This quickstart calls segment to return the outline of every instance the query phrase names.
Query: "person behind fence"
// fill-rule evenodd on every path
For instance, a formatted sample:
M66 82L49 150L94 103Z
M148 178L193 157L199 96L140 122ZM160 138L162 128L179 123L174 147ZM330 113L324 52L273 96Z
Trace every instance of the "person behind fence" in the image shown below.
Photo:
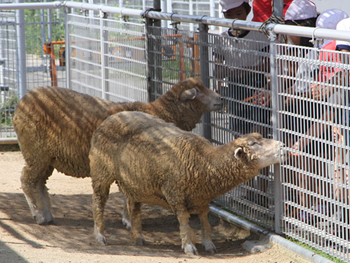
M339 108L339 101L348 101L349 96L342 94L345 91L338 89L338 98L328 92L320 91L320 89L342 85L348 85L349 81L349 73L328 64L322 63L316 75L316 80L326 84L311 84L308 88L309 94L313 99L317 99L317 91L323 95L327 94L327 98L322 97L328 101L325 107L323 103L308 103L309 100L300 99L306 102L302 105L296 107L306 109L306 113L301 113L299 118L302 119L304 126L301 130L301 137L292 145L292 149L301 156L294 165L296 166L301 165L306 174L300 174L299 178L300 182L298 186L304 189L304 194L300 194L300 204L318 212L328 216L333 214L338 218L347 218L345 221L349 224L349 210L344 209L340 209L322 199L316 199L307 193L320 193L327 198L331 198L335 197L336 200L349 204L349 186L348 169L343 169L333 172L332 183L324 185L325 180L318 180L326 176L325 172L329 169L328 165L324 160L334 161L335 163L341 162L345 154L342 146L343 140L340 130L336 125L324 125L324 123L329 121L339 125L339 121L343 119L348 123L349 117L342 118L344 111ZM326 52L326 50L350 51L349 42L333 41L325 45L321 51L318 60L337 63L349 64L349 56ZM317 23L318 27L332 28L332 23L337 25L337 30L350 30L349 27L345 27L347 19L342 19L348 16L344 11L334 10L328 10L319 16ZM300 210L298 214L298 219L310 223L324 225L320 223L321 219L316 221L308 212ZM314 136L325 139L329 142L327 143L310 139ZM332 189L330 185L334 186L335 193L329 195L329 191L324 189ZM312 122L305 120L309 117L318 120L324 120ZM343 237L346 233L346 229L339 234ZM306 155L313 155L310 159L306 160ZM306 92L302 92L299 97L304 97ZM339 167L348 167L345 163ZM333 147L334 143L341 145ZM306 173L315 175L309 177ZM305 130L310 124L310 128Z
M305 95L316 100L325 100L329 101L331 94L325 91L327 84L334 84L334 81L338 79L335 75L340 70L333 66L325 65L321 65L317 74L317 80L324 84L310 84L310 93L306 94ZM325 11L317 18L316 27L319 28L336 29L337 25L340 21L349 17L345 11L338 9L330 9ZM336 49L336 40L318 39L314 44L315 47L321 48L318 58L319 61L330 62L338 62L337 56L334 52ZM311 142L311 137L321 137L326 129L326 126L315 122L311 128L307 130L306 135L301 137L293 144L292 148L296 152L304 150L306 146ZM321 120L324 120L327 124L331 119L331 112L327 109L323 114Z
M284 76L285 83L282 84L286 87L285 94L297 94L307 92L311 81L314 80L315 73L317 72L317 67L316 63L310 63L310 61L315 61L318 53L310 49L313 45L310 38L291 35L287 36L285 36L286 42L290 46L283 49L284 54L292 58L296 57L305 59L299 63L298 63L296 59L284 60L280 60L281 65L278 66L279 74ZM315 27L316 21L318 15L316 6L312 1L306 0L294 0L286 6L284 13L285 13L284 19L286 25L310 27ZM261 92L254 94L254 101L252 102L258 105L265 106L270 105L271 101L270 92ZM286 105L289 106L292 102L292 96L287 96L286 101ZM299 47L306 47L304 48L297 48Z
M338 89L335 87L345 86L349 86L349 80L345 80L350 73L334 66L340 63L345 64L349 64L349 55L334 53L334 51L350 52L350 42L331 40L325 43L322 48L318 59L325 62L320 67L318 74L318 81L323 84L314 84L310 85L310 98L317 100L324 100L333 106L324 107L320 120L316 122L306 131L305 135L299 138L291 148L297 152L303 152L308 145L313 141L315 137L324 138L336 145L329 154L329 160L339 164L334 166L334 172L330 171L332 182L337 182L334 186L335 191L333 197L344 202L349 202L349 187L348 162L345 158L344 144L348 143L348 136L347 129L340 129L341 122L344 118L348 127L349 117L341 118L345 115L340 105L344 105L349 96L343 94L348 92L343 88ZM350 31L350 19L347 13L341 10L335 9L330 9L321 14L317 20L317 26L325 28ZM339 192L339 184L344 186L343 190ZM323 206L321 203L315 206ZM316 189L318 193L320 189Z
M348 228L341 229L340 233L338 233L341 237L346 238L350 241L350 210L349 206L350 202L350 183L349 172L350 156L349 151L347 151L348 159L345 158L345 151L341 151L340 156L341 164L338 170L335 174L335 199L342 202L343 206L335 211L338 216L338 220L347 224ZM343 91L344 96L342 101L344 106L348 108L342 111L341 112L344 118L339 118L344 122L340 122L346 127L341 130L341 134L344 138L344 143L347 147L345 148L349 149L350 141L350 128L349 130L350 122L350 94L349 90L350 84L350 72L349 67L347 70L343 70L339 72L339 76L340 80L339 84L346 87ZM336 50L341 52L345 52L340 57L341 62L345 65L350 65L350 42L337 40L336 43ZM337 30L350 31L350 17L339 22L337 26Z
M235 136L250 132L254 122L269 122L269 113L259 108L254 107L248 102L256 89L262 89L267 83L267 76L269 69L268 39L264 34L257 31L249 30L238 30L230 28L221 34L220 38L216 38L215 45L214 54L216 62L214 75L219 81L219 92L226 98L226 109L229 114L229 127L233 132ZM220 3L225 18L232 19L246 20L251 8L247 0L221 0Z
M285 36L288 45L283 45L279 46L281 55L285 55L285 59L279 60L280 65L277 68L279 76L283 77L279 85L282 91L279 97L282 101L285 100L284 104L282 103L280 107L281 112L285 112L281 116L281 122L284 132L284 141L287 147L291 147L298 137L296 135L305 131L310 124L306 121L302 120L299 116L312 116L311 108L308 101L296 99L299 95L308 91L310 83L314 80L315 74L317 71L317 64L310 62L315 62L317 58L317 53L310 48L314 45L310 42L311 38L292 35ZM286 10L284 19L286 25L309 27L315 27L316 21L318 14L316 6L313 2L306 0L294 0ZM306 168L302 165L306 160L296 160L291 157L290 163L285 167L295 167L290 172L286 170L285 174L292 174L286 178L287 183L296 184L297 187L303 188L304 184L303 176L295 171ZM271 104L270 93L263 92L260 94L256 94L253 102L263 106ZM301 194L297 191L291 188L286 194L285 198L292 201L303 203ZM299 210L292 206L287 205L286 210L287 215L297 215L299 219ZM283 169L289 169L284 167Z
M291 56L291 59L282 61L281 72L285 80L285 104L283 110L290 113L286 118L285 124L287 129L291 131L290 137L290 141L285 143L289 146L291 146L297 138L294 134L301 133L306 129L308 124L300 120L296 115L308 116L312 116L309 102L304 100L300 100L296 97L309 91L310 84L314 81L317 70L317 66L315 62L317 58L317 52L310 48L314 46L311 42L311 38L292 35L288 35L286 43L292 46L284 49L285 55ZM309 27L315 27L318 14L316 6L312 1L306 0L294 0L290 5L285 14L285 24L287 25ZM297 60L294 58L300 58Z
M313 44L317 47L322 47L319 53L318 61L323 61L320 66L316 75L316 80L324 84L310 84L309 93L302 94L314 100L325 100L325 103L316 102L313 108L317 108L317 115L313 114L312 118L316 119L308 129L296 140L292 146L293 153L301 158L301 156L311 152L314 155L308 163L316 167L308 167L307 170L315 175L310 178L300 174L300 178L302 182L300 186L308 192L322 193L327 198L332 198L338 194L333 195L331 191L324 192L324 189L331 189L330 184L326 182L328 178L332 178L332 183L337 180L338 171L332 171L326 160L337 163L344 154L342 147L332 146L336 144L341 145L343 140L339 130L339 122L340 116L339 103L341 99L340 91L338 94L331 94L325 91L329 86L340 85L341 81L341 70L334 67L335 63L340 63L338 54L334 53L336 49L336 41L328 40L323 41L318 40ZM330 9L322 13L317 19L316 26L320 28L336 29L339 22L348 17L347 13L338 9ZM329 212L334 211L330 214L335 214L335 209L330 207L333 206L326 201L320 199L304 204L304 199L311 200L310 195L301 195L301 204L306 206L325 215L330 215ZM299 211L298 218L306 222L310 222L310 214L305 211ZM326 178L328 170L333 176ZM335 184L335 192L337 192L337 184ZM313 221L318 224L322 220ZM337 170L337 164L334 169ZM320 160L318 164L316 160ZM338 123L338 128L335 124Z
M328 223L326 220L325 228L330 233L346 240L350 241L350 189L349 168L350 158L349 154L350 122L350 69L347 67L350 63L350 41L335 40L335 49L339 53L333 53L329 56L325 56L333 65L333 70L324 70L323 75L327 75L330 79L323 85L314 85L311 92L313 97L329 101L334 104L330 111L329 119L333 133L332 134L332 145L335 145L333 150L334 172L330 171L330 180L334 190L332 200L327 208L329 210L324 212L332 218ZM343 31L350 31L350 17L340 21L335 29Z
M316 22L316 26L317 28L330 29L336 29L337 25L340 21L349 17L348 13L340 9L333 8L331 9L326 10L319 15ZM314 42L314 47L318 48L323 49L335 50L336 47L335 40L329 39L316 39L315 44Z
M218 79L219 85L219 91L225 99L226 109L229 121L228 125L234 136L237 136L254 131L260 132L264 137L268 137L268 131L267 127L270 120L270 109L253 105L249 101L252 96L257 89L261 89L267 85L267 76L269 73L269 45L267 37L261 32L250 30L237 30L231 27L215 39L215 44L214 55L216 62L214 76ZM268 201L266 193L268 182L265 178L260 177L251 180L246 184L247 188L242 197L248 200L264 206L268 206ZM220 3L225 18L230 19L234 19L247 20L248 15L251 11L251 7L247 0L221 0ZM268 169L263 169L262 174L268 178ZM258 192L262 194L255 194Z
M316 100L324 100L333 105L328 110L324 112L323 123L331 123L331 142L335 143L332 159L336 164L334 168L334 176L331 178L334 183L334 198L339 201L345 204L350 204L350 199L349 160L345 158L349 148L349 125L350 121L349 112L345 107L350 107L350 99L348 86L350 88L350 71L335 65L348 65L350 62L350 42L338 40L335 40L324 46L320 55L320 60L327 62L332 66L322 66L318 77L323 84L315 84L311 86L310 96ZM336 27L337 30L350 31L350 18L345 18L338 23ZM293 147L299 150L304 148L309 142L307 139L300 140ZM311 136L315 136L313 132L317 129L313 127L307 132ZM326 129L325 125L319 125L318 130L324 132ZM349 210L346 213L349 221ZM342 53L335 53L330 51L339 51ZM340 126L345 126L345 128L340 128ZM319 136L322 134L316 134Z
M272 1L270 0L253 0L252 5L253 12L253 16L252 21L257 22L263 22L267 20L271 17L273 8L272 5ZM283 0L283 16L285 16L285 13L292 2L294 0Z
M300 115L306 114L311 115L309 111L303 112L299 110L308 109L308 102L305 102L305 105L298 105L298 103L302 103L304 102L295 99L297 95L303 94L309 91L310 84L315 79L315 75L318 69L315 62L317 59L317 51L308 48L314 47L311 42L311 38L289 35L286 38L286 43L290 45L282 48L281 54L287 55L290 59L280 60L281 64L277 67L279 71L278 74L283 77L284 81L282 84L283 86L285 97L280 97L286 101L282 106L282 111L293 113ZM285 13L285 24L295 26L315 27L316 21L318 15L316 5L312 2L308 0L294 0L288 7ZM287 128L293 132L286 144L291 146L297 138L294 135L294 131L300 131L306 128L301 125L298 119L295 119L291 116L285 116L286 119L285 123ZM253 103L264 106L270 105L271 101L270 93L268 92L255 93ZM303 57L303 61L299 59Z

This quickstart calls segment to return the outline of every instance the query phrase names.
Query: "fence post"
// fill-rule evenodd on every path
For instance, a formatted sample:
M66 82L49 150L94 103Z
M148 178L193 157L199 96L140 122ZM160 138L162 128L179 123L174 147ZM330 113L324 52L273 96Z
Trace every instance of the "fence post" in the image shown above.
M107 14L101 11L100 12L100 29L101 49L101 83L102 99L107 99L106 92L108 89L108 85L106 80L108 79L108 59L106 59L106 58L108 54L108 31L104 29L104 21L107 17Z
M153 72L154 70L151 63L154 59L153 58L153 52L150 52L150 47L152 46L151 41L149 37L150 33L151 22L152 20L145 16L145 52L146 64L147 84L147 88L148 102L152 102L152 81L154 73Z
M209 74L209 65L208 60L209 62L208 49L208 25L200 23L199 25L199 29L200 33L199 38L200 51L199 55L200 65L200 73L201 79L203 83L206 87L210 87ZM203 115L202 123L203 125L203 137L209 140L210 141L212 140L211 127L211 114L208 112Z
M65 52L64 57L65 61L66 77L66 88L71 89L72 89L71 82L71 59L70 61L71 55L71 40L69 26L69 15L71 12L71 8L65 7Z
M45 18L44 9L40 9L40 13L41 25L40 24L41 30L41 43L43 48L46 43L50 43L51 42L51 38L46 41L45 25L46 23ZM42 48L41 54L42 52L43 69L46 74L47 71L47 55L49 55L45 53L43 49Z
M17 73L18 89L18 99L22 98L25 94L27 92L26 73L26 54L25 33L25 27L24 10L16 10L16 19L17 23L16 30L17 46L18 44L17 53L17 61L18 69ZM17 3L23 3L23 0L17 0Z
M162 95L162 70L161 66L162 62L162 55L160 51L162 50L161 39L161 20L151 19L147 18L147 10L145 11L146 27L146 52L147 70L148 78L147 76L148 98L148 102L154 101L157 97L157 95ZM161 11L161 4L160 0L156 0L152 3L154 3L153 9L157 11ZM153 37L148 37L153 34ZM150 29L153 27L153 30Z
M273 138L277 140L279 139L278 130L279 125L278 110L278 88L276 59L277 51L277 37L274 33L270 31L270 38L271 42L270 49L270 65L271 81L272 103L272 116L273 134ZM275 164L273 168L274 176L274 182L275 220L275 233L280 234L282 233L282 224L283 202L283 195L281 179L280 174L280 164ZM273 12L276 17L283 17L283 0L274 0Z
M283 17L283 0L274 0L273 12L276 17Z
M275 38L270 43L270 77L271 85L272 107L272 118L273 138L277 140L279 139L278 130L279 125L278 110L278 88L276 59L277 51L277 43ZM274 198L275 206L274 204L275 212L275 233L280 234L282 233L281 223L282 207L283 201L281 181L280 174L280 165L276 163L273 167L274 179ZM274 34L271 31L270 34Z

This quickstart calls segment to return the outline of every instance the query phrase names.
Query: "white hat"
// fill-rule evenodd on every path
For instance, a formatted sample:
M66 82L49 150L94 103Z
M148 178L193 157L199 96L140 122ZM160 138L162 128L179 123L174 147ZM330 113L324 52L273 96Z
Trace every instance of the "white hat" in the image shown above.
M350 18L347 18L342 20L337 24L336 28L337 30L350 31ZM336 40L336 45L337 49L348 49L350 52L350 42L346 41Z
M244 2L249 3L249 0L220 0L220 4L222 7L222 12L226 12L231 9L236 8L242 5Z
M313 2L306 0L294 0L290 5L287 10L285 14L285 21L289 21L304 20L317 17L317 11L316 6Z
M325 11L317 18L316 23L316 27L323 28L332 29L336 29L337 24L342 20L349 17L349 16L345 11L338 9L330 9ZM331 42L333 40L325 39L324 38L323 43L320 47L321 48Z

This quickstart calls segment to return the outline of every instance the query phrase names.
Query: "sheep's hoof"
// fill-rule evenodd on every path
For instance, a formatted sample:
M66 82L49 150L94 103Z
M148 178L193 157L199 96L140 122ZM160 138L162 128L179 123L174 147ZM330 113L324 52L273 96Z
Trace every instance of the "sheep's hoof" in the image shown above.
M135 241L135 245L140 246L146 245L144 244L146 243L143 237L142 237L135 239L134 243Z
M102 245L107 245L107 242L105 237L101 234L97 234L96 237L97 242Z
M131 223L128 219L124 218L122 220L123 225L125 225L126 229L131 229Z
M56 225L56 224L53 219L49 221L46 223L49 225Z
M205 250L212 254L215 254L217 252L216 248L214 244L211 240L208 240L204 241L203 239L202 243L205 248Z
M54 221L52 217L48 219L44 216L44 213L40 212L36 212L34 216L34 220L35 220L37 224L42 225L47 225L54 224Z
M35 222L39 225L50 225L54 224L54 219L48 207L46 207L42 210L36 208L36 206L32 205L30 205L30 210L34 218Z
M198 255L198 252L195 246L191 243L186 245L183 248L185 253L189 255Z
M205 250L212 254L214 254L218 251L215 249L207 249Z
M37 224L42 225L55 225L55 222L53 220L47 221L45 219L43 220L40 219L39 221L35 216L34 218Z

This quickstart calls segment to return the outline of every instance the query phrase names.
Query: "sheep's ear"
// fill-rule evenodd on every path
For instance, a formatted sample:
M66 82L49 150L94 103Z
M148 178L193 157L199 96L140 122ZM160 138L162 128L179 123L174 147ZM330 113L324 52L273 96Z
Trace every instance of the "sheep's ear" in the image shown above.
M243 148L240 147L236 149L234 155L235 158L237 159L241 159L243 155Z
M183 101L187 100L191 100L195 99L195 98L197 94L197 92L196 88L192 88L192 89L187 90L182 93L180 97L180 100Z

